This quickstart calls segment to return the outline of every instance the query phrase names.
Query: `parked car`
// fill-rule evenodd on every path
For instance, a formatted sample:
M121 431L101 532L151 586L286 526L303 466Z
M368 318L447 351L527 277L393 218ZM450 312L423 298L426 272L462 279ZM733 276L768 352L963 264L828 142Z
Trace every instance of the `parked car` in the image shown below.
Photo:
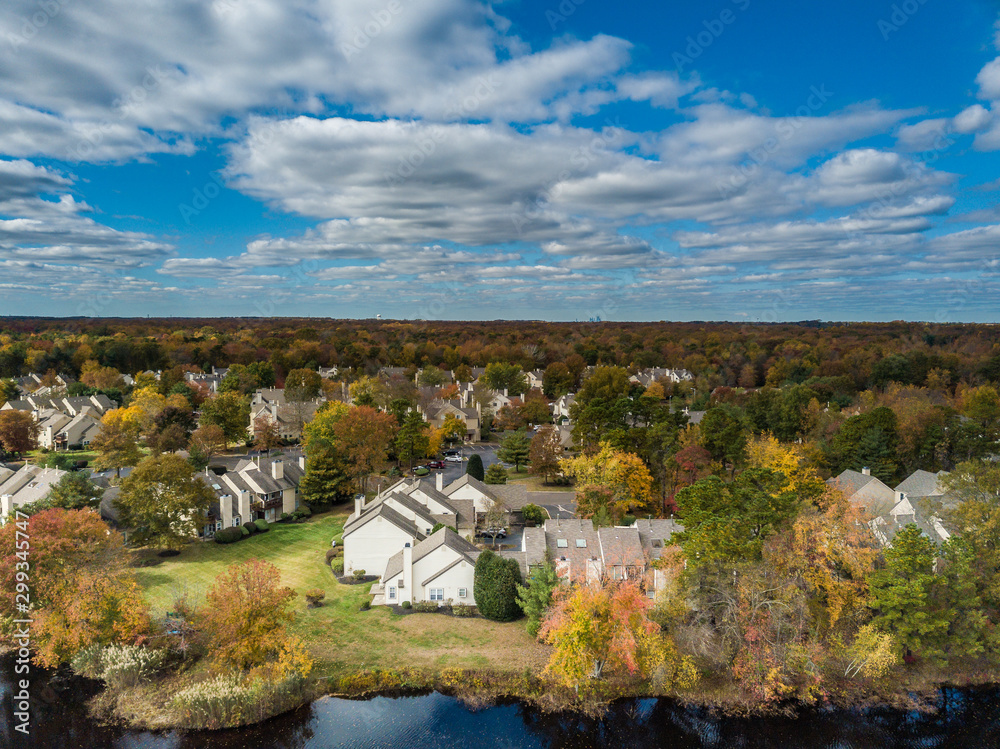
M444 458L446 462L453 462L461 463L463 460L460 455L454 454L456 455L449 455Z
M506 538L508 532L503 528L489 528L481 531L479 536L491 538Z
M452 449L447 449L442 451L442 455L446 457L451 456L456 456L460 454L458 450Z
M431 461L426 464L427 468L432 469L441 469L445 468L445 461Z

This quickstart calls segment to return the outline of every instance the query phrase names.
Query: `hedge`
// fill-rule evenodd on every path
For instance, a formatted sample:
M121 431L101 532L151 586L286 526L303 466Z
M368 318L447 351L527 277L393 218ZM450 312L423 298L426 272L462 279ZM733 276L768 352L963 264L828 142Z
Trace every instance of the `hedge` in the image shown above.
M247 530L248 534L253 534L257 532L257 527L254 521L248 521L243 523L243 527Z
M220 530L215 533L215 542L222 544L226 544L235 542L243 537L243 531L242 527L231 527Z
M265 519L262 518L255 521L254 524L258 532L265 532L269 531L269 522Z
M246 525L240 525L239 528L242 537L246 537L250 535L250 531L247 529Z

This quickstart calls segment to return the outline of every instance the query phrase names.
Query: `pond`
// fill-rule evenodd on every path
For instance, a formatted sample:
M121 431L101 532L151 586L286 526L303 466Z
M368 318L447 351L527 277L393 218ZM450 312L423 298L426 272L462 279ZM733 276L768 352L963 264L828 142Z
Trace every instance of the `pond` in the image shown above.
M914 749L1000 746L1000 690L942 689L935 712L927 714L886 709L812 711L796 719L720 719L703 710L684 708L666 700L645 699L619 702L600 721L569 713L552 715L515 702L473 711L456 699L438 694L404 697L380 697L361 701L327 698L258 726L222 732L147 732L98 725L87 717L85 702L93 693L93 685L35 672L31 689L33 714L28 738L14 730L14 676L12 659L3 657L0 691L4 719L0 722L0 747L34 747L46 749L301 749L340 747L473 749L526 747L580 749L641 749L646 747L747 749Z

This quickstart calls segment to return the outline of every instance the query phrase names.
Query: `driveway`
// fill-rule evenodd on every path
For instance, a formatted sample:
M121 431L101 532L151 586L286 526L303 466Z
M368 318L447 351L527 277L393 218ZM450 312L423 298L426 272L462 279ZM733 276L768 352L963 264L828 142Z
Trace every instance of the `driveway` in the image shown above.
M544 508L553 519L567 519L576 517L575 513L577 508L574 492L528 492L529 501Z

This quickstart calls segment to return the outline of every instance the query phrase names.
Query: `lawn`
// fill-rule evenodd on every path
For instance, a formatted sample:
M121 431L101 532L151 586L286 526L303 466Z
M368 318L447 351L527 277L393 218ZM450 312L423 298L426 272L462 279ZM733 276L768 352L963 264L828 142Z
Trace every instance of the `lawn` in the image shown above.
M561 492L566 492L570 493L575 492L574 486L566 486L548 485L544 483L542 477L525 471L515 473L513 469L507 469L508 483L517 483L526 485L528 491Z
M522 622L501 624L478 618L458 618L440 614L416 614L398 615L383 607L360 611L370 585L341 585L324 562L332 538L340 536L348 512L344 511L316 516L306 523L272 525L270 531L227 545L201 542L187 546L178 557L166 558L156 566L137 569L137 576L156 616L164 614L180 594L187 594L189 600L201 603L214 578L229 565L254 558L264 559L279 567L282 584L290 586L300 594L294 601L298 614L292 630L304 640L317 662L319 674L334 675L367 668L414 667L493 667L506 670L540 669L546 664L549 649L528 637ZM302 592L315 587L327 592L323 607L306 610Z

